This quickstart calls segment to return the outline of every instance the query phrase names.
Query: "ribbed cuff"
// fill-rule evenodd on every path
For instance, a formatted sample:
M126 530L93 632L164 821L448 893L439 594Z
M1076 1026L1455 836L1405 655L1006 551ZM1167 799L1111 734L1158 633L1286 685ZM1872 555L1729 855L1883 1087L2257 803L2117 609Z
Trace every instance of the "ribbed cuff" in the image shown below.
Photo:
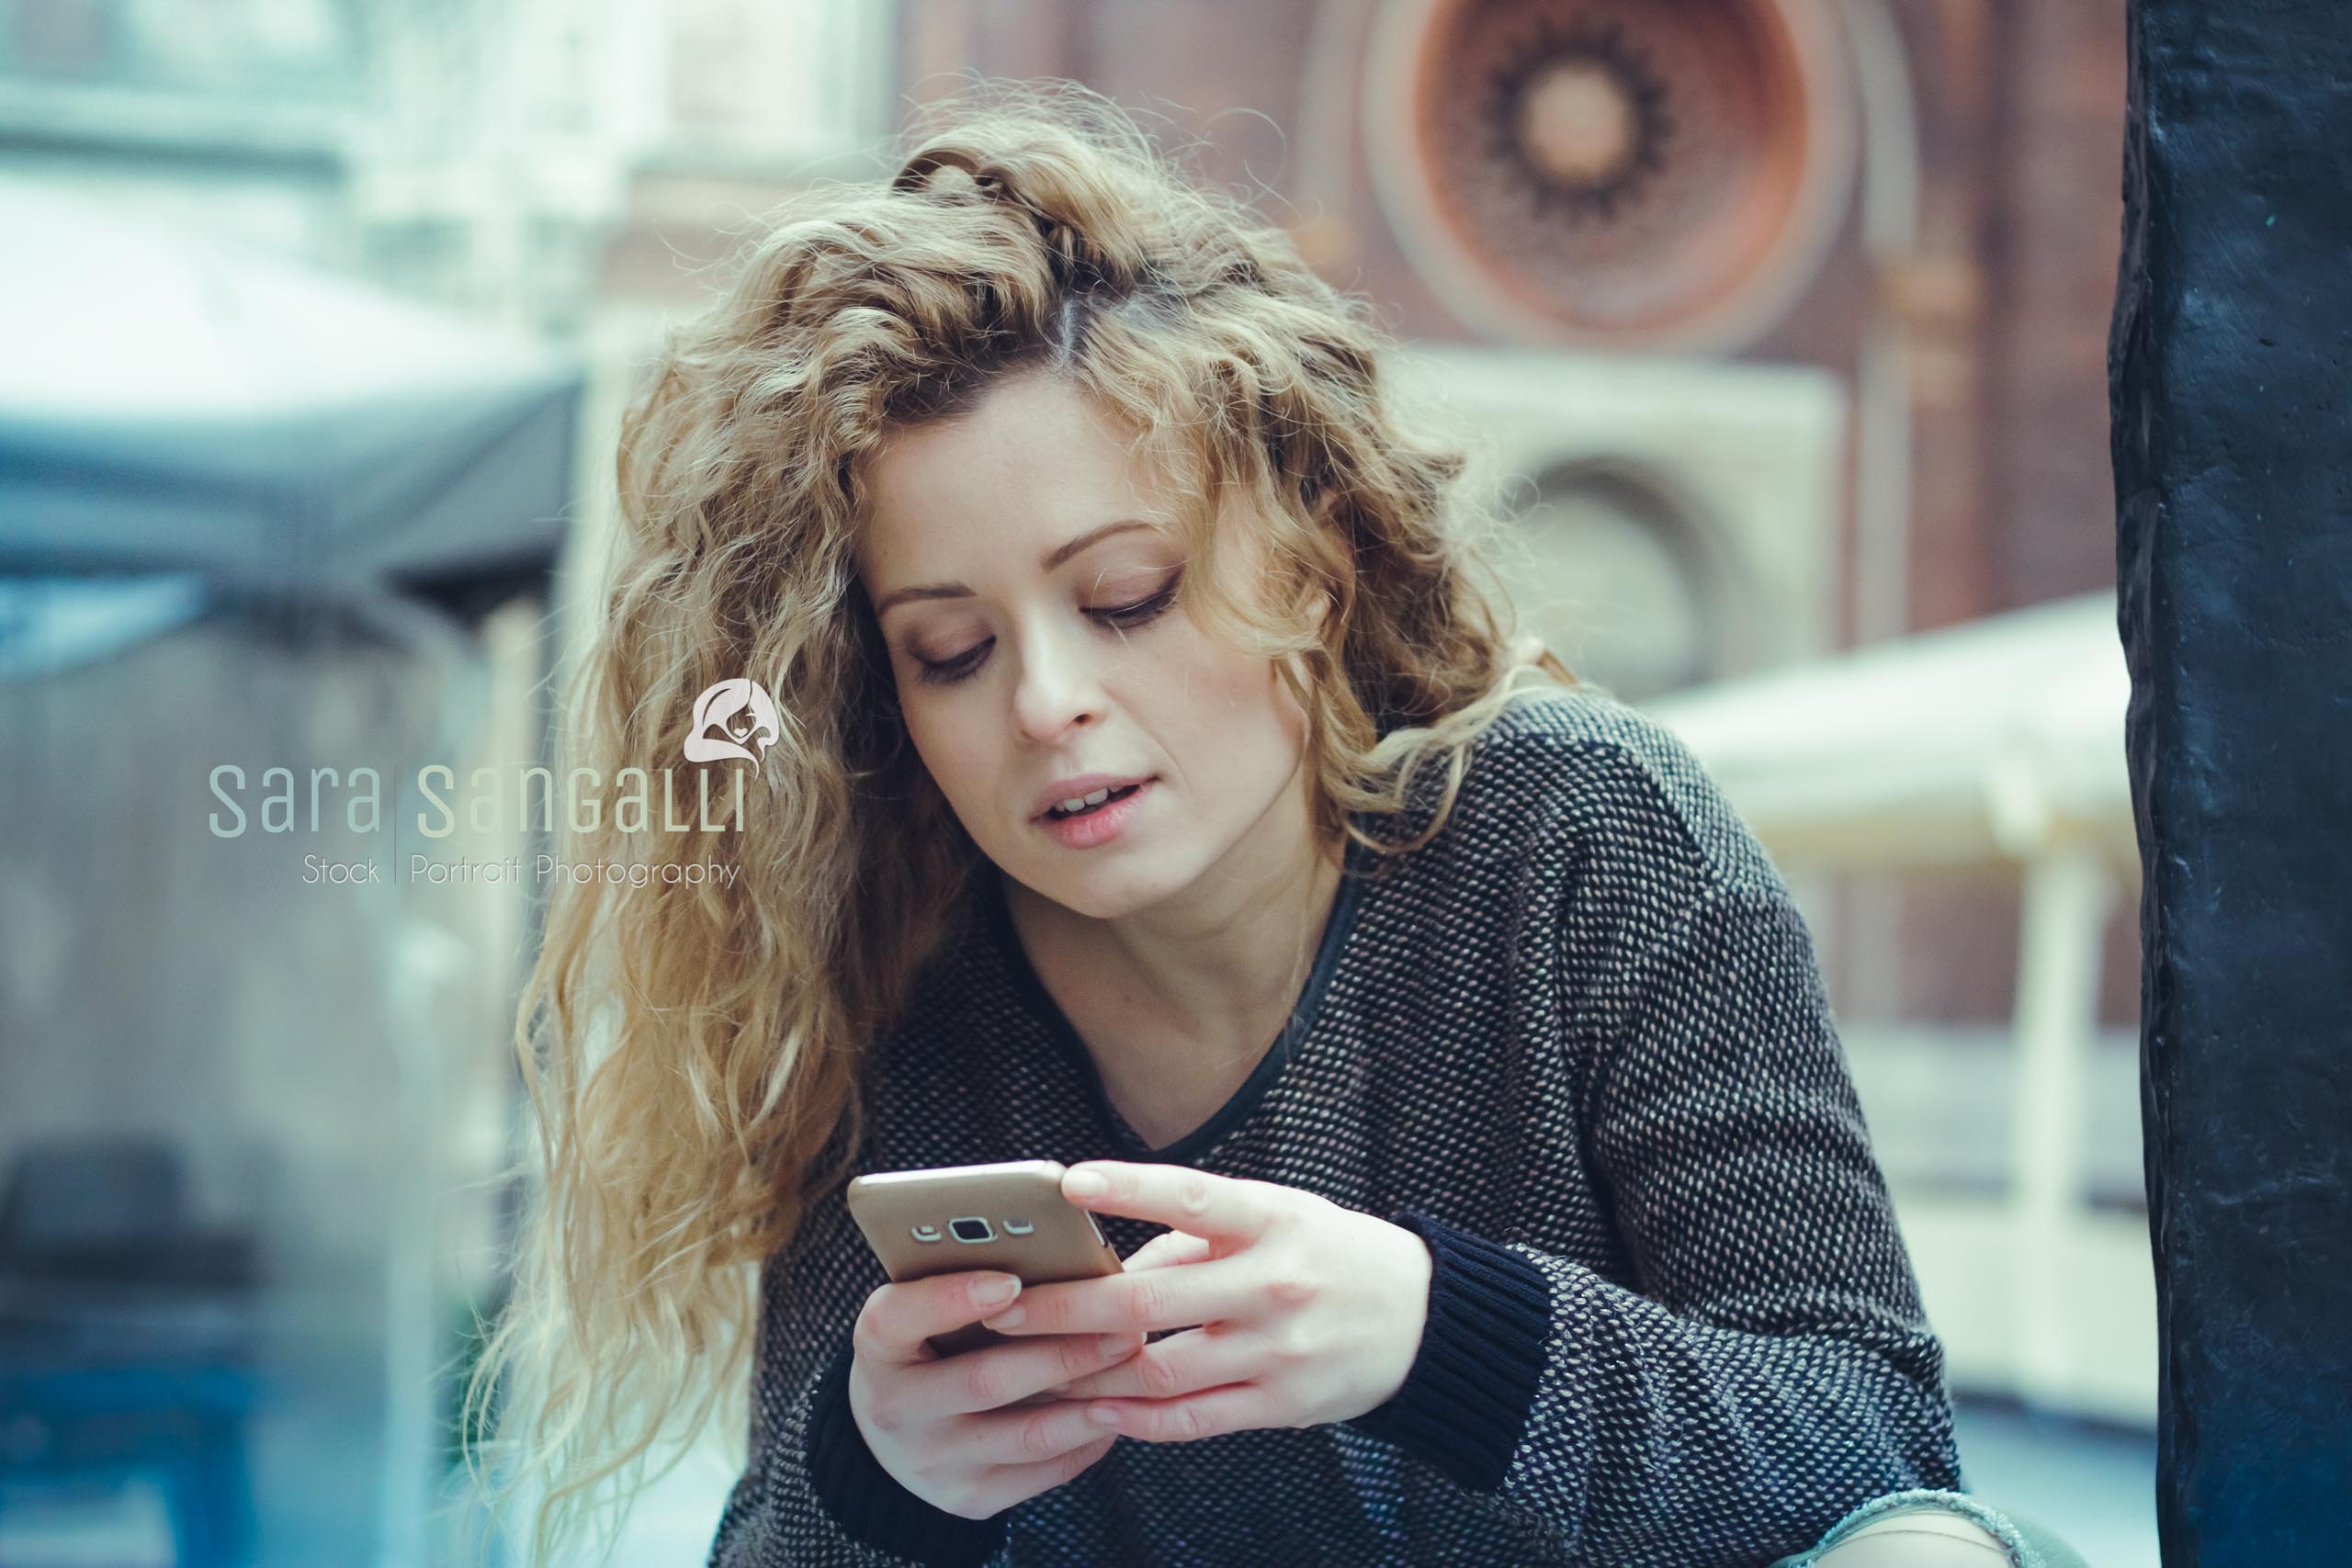
M853 1349L844 1341L816 1386L808 1416L808 1463L812 1486L844 1532L864 1544L937 1568L977 1568L1003 1545L1009 1529L1003 1511L978 1521L941 1509L906 1488L872 1455L849 1405L847 1389Z
M1523 1255L1416 1211L1404 1209L1388 1216L1390 1222L1415 1232L1430 1249L1432 1267L1426 1326L1417 1359L1395 1397L1344 1424L1395 1444L1475 1492L1498 1491L1522 1438L1544 1367L1551 1316L1550 1284L1544 1274Z

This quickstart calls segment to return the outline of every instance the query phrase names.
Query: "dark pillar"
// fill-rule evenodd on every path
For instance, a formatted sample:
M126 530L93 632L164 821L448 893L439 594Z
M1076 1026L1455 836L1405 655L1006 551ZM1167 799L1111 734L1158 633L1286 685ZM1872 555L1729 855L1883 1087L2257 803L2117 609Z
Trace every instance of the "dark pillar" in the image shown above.
M2123 250L2110 351L2120 631L2132 679L2126 746L2143 861L2143 1111L2161 1347L2158 1514L2165 1568L2352 1563L2352 22L2337 0L2132 0Z

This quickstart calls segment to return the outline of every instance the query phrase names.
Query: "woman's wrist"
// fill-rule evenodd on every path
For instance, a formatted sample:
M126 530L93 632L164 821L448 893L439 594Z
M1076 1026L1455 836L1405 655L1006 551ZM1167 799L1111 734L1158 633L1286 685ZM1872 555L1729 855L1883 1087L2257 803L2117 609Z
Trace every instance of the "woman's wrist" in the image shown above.
M1551 1325L1550 1283L1539 1269L1513 1250L1411 1209L1390 1215L1390 1220L1421 1236L1432 1258L1426 1323L1419 1353L1396 1396L1347 1423L1404 1449L1474 1491L1498 1490L1522 1437L1544 1369Z
M940 1568L967 1568L985 1562L1002 1543L1008 1528L1001 1513L978 1521L941 1509L906 1487L873 1455L850 1404L847 1387L853 1352L846 1340L834 1353L812 1396L808 1421L808 1466L813 1490L844 1532L865 1544Z

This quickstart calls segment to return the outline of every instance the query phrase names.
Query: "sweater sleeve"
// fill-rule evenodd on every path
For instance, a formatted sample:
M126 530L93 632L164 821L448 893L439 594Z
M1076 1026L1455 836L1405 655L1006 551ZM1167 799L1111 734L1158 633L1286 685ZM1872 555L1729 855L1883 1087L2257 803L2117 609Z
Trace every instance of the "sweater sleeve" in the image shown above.
M1007 1512L977 1521L939 1508L901 1485L872 1455L847 1402L852 1329L865 1295L880 1280L810 1265L791 1269L792 1291L779 1290L780 1260L771 1259L763 1273L763 1307L755 1335L750 1459L721 1515L708 1568L1003 1568L1009 1561ZM839 1250L819 1247L812 1256L839 1258ZM786 1302L802 1303L799 1312L786 1314ZM809 1323L831 1325L822 1334L808 1330Z
M1860 1501L1903 1487L1962 1487L1942 1362L1867 1134L1802 916L1775 877L1768 885L1719 883L1695 900L1637 974L1618 1037L1593 1067L1580 1114L1585 1148L1552 1147L1539 1157L1589 1161L1637 1273L1637 1290L1540 1247L1476 1235L1412 1210L1390 1217L1423 1236L1433 1259L1427 1327L1416 1363L1395 1398L1350 1424L1392 1442L1592 1568L1681 1568L1802 1551Z

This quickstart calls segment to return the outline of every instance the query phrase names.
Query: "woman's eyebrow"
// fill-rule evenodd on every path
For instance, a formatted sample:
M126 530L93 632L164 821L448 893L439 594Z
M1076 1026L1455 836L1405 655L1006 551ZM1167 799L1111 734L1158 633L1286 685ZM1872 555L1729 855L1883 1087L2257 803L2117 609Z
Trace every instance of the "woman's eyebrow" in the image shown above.
M1125 518L1100 525L1050 549L1040 560L1040 570L1050 573L1074 556L1104 538L1134 528L1150 528L1155 525L1142 519ZM968 585L954 581L901 588L886 594L875 605L874 613L877 619L895 604L908 600L968 597L975 592Z

